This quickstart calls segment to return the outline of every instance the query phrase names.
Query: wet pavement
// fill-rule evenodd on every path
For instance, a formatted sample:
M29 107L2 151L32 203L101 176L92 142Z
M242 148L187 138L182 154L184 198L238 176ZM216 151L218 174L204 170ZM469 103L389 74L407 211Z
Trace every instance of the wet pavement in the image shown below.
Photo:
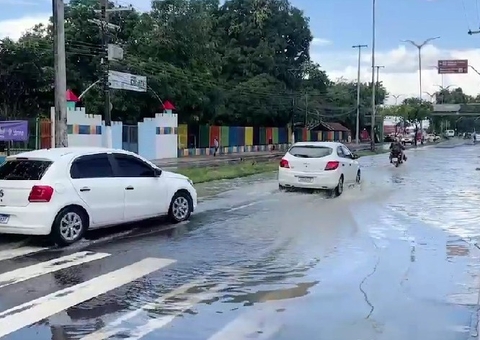
M398 168L389 165L387 154L362 158L363 184L346 190L340 198L328 199L317 193L279 192L274 175L260 175L253 178L219 182L199 187L206 195L191 221L174 228L166 223L144 225L88 234L88 239L67 249L50 249L42 240L4 237L0 243L0 337L16 340L35 339L83 339L212 340L235 339L415 340L475 339L480 281L480 209L480 172L475 170L480 164L480 149L477 145L446 149L427 147L407 151L409 161Z

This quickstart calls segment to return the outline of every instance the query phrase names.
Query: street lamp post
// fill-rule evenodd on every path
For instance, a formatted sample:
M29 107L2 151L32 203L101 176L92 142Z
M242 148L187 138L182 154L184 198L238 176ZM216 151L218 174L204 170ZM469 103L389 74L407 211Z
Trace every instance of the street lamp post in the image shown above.
M375 54L376 32L376 0L372 0L372 39L371 72L372 94L372 103L371 107L372 111L371 118L371 150L375 152L375 111L376 107L375 92L376 88L375 83Z
M400 95L392 95L395 99L395 103L396 107L398 104L398 99L402 96Z
M430 42L434 40L441 38L439 37L433 37L427 39L420 44L417 43L411 40L403 40L403 42L408 42L414 46L418 49L418 60L419 80L419 99L422 100L422 67L421 52L422 48ZM420 122L420 129L423 137L423 135L423 118ZM421 140L421 144L423 144L423 138Z
M369 47L366 45L354 45L356 46L352 46L352 48L358 48L358 65L357 86L357 101L356 122L356 144L359 144L359 138L360 118L360 87L361 85L360 81L361 75L361 49L364 48Z
M378 89L380 85L379 80L380 70L381 68L385 68L385 66L381 66L377 65L376 67L375 65L376 71L376 83L375 85ZM380 140L383 140L384 121L384 117L382 117L382 120L380 134ZM377 104L375 107L375 112L377 112Z
M432 103L433 105L434 101L435 96L436 98L436 93L432 93L434 94L427 92L423 92L429 96Z

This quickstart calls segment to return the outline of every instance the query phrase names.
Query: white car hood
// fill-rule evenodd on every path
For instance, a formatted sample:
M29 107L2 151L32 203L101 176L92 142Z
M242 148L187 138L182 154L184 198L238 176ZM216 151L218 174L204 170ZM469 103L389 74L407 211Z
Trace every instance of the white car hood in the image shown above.
M189 178L186 176L176 173L168 171L162 170L162 176L173 179L184 180L189 181Z

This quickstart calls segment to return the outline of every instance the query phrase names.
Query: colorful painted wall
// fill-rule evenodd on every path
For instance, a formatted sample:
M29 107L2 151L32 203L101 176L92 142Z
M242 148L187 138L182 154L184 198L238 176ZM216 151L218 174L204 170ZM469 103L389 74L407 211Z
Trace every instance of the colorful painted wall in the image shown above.
M214 154L214 139L217 138L220 144L219 153L224 154L277 150L284 150L294 141L349 141L351 133L332 131L311 131L307 129L296 129L293 134L288 128L268 127L209 126L196 126L178 125L178 115L166 110L164 113L157 113L153 118L146 118L135 126L127 127L136 129L138 137L134 140L125 141L124 127L122 122L112 122L113 147L120 149L125 148L135 152L148 159L160 159ZM84 108L76 108L70 102L67 113L68 135L69 146L94 146L101 147L107 145L105 138L105 125L101 115L88 115ZM47 129L42 127L41 147L48 147ZM51 124L51 145L54 145L55 138L53 124ZM50 114L53 122L55 112L53 107ZM135 150L127 147L134 144Z
M292 133L290 129L274 127L239 127L217 126L191 126L180 124L178 128L179 147L178 156L183 157L195 155L206 155L213 154L214 148L214 139L218 138L220 146L219 153L223 154L262 151L268 150L272 144L278 150L282 150L292 142ZM347 142L350 138L350 132L330 131L312 131L303 128L295 129L294 136L294 141L338 141Z

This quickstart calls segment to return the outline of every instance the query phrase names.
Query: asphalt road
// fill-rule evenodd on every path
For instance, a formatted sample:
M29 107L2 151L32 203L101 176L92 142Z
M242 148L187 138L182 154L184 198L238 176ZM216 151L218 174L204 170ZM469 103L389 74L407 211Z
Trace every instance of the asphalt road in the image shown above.
M338 199L326 199L321 194L279 192L274 178L271 174L201 186L198 190L211 196L202 200L198 211L189 222L175 228L165 223L130 226L122 229L90 233L87 240L63 250L49 248L42 240L4 236L0 242L0 337L16 340L106 339L189 340L293 339L346 340L445 340L470 339L476 333L478 301L480 285L480 251L475 243L480 240L480 172L474 170L480 165L480 148L471 145L452 149L428 147L407 151L410 160L398 169L388 164L388 154L361 158L364 179L362 185L347 190Z

